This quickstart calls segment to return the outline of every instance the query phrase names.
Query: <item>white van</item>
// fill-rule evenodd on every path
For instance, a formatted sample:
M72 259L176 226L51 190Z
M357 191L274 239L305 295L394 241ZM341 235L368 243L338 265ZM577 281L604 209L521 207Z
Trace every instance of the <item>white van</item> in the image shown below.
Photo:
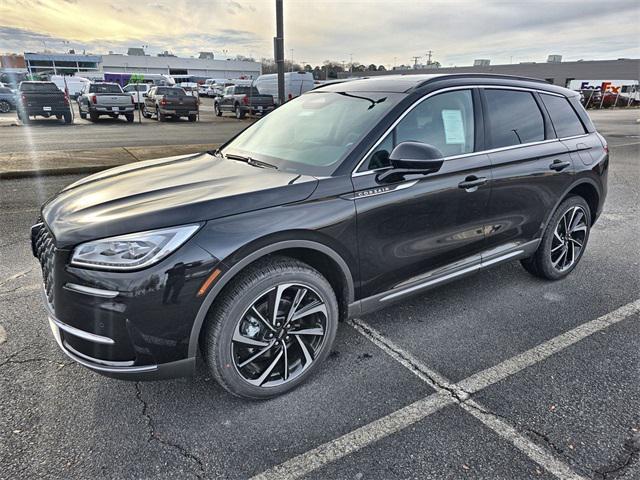
M61 91L65 92L65 78L70 98L76 98L80 93L83 89L86 84L90 83L90 80L82 77L55 75L50 76L50 81L54 83Z
M310 72L286 72L284 76L285 78L285 102L315 88L313 74ZM260 94L267 94L272 95L276 104L279 105L278 91L277 74L266 74L258 77L253 84L258 90Z

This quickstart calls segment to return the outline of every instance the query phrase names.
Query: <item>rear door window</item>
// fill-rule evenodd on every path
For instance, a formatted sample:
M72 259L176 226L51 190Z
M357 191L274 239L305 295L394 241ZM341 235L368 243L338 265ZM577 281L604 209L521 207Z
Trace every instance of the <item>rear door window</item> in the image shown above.
M585 134L585 129L577 114L566 98L553 95L541 94L540 96L549 114L558 138L563 138Z
M524 91L492 89L485 89L485 95L487 106L488 123L490 132L491 148L498 148L541 141L545 140L544 123L544 118L532 93Z

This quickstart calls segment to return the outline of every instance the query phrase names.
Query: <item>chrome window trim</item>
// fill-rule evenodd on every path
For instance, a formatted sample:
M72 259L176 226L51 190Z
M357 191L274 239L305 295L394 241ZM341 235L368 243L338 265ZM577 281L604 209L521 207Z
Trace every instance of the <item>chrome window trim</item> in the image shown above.
M68 283L63 286L67 290L83 294L105 298L114 298L119 295L118 291L105 290L77 284L72 283Z
M357 172L364 162L403 119L410 112L421 103L431 97L441 93L458 90L481 89L503 89L524 91L542 93L560 97L567 98L563 95L533 88L495 85L462 85L464 86L447 87L430 93L420 98L405 110L399 118L392 124L366 153L352 171L352 177L357 177L382 172L390 167L384 167L377 169ZM477 151L453 156L444 157L445 161L467 157L476 155L480 155L518 148L550 143L579 137L566 137L564 138L556 138L522 144ZM588 136L588 133L580 136Z

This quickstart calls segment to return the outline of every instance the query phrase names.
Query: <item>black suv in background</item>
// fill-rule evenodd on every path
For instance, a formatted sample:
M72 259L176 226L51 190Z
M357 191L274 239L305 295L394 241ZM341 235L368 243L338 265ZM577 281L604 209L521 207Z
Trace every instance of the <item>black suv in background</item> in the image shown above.
M605 141L595 130L575 92L530 79L484 75L390 75L323 86L287 103L213 152L140 162L94 174L67 187L43 206L39 222L32 229L32 247L42 266L50 326L61 349L73 359L95 371L121 378L161 378L192 373L198 349L218 382L233 394L249 398L266 398L288 391L307 379L328 355L340 320L374 310L493 265L518 259L531 274L554 281L572 272L585 252L590 230L604 206L609 156Z

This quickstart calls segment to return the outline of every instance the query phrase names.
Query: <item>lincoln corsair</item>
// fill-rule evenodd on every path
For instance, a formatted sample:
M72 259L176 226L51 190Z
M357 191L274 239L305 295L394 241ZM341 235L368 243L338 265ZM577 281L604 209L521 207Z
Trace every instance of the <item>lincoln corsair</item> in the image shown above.
M166 378L193 373L199 351L211 374L228 391L243 398L267 398L286 392L309 378L329 354L340 321L375 310L493 265L519 260L528 272L544 279L559 280L574 270L586 250L590 229L601 212L606 194L609 150L582 107L578 93L533 79L486 75L392 75L328 84L304 94L253 124L215 151L146 161L111 169L77 181L46 202L32 231L32 250L43 268L45 304L53 336L65 354L82 365L108 376L138 380Z

